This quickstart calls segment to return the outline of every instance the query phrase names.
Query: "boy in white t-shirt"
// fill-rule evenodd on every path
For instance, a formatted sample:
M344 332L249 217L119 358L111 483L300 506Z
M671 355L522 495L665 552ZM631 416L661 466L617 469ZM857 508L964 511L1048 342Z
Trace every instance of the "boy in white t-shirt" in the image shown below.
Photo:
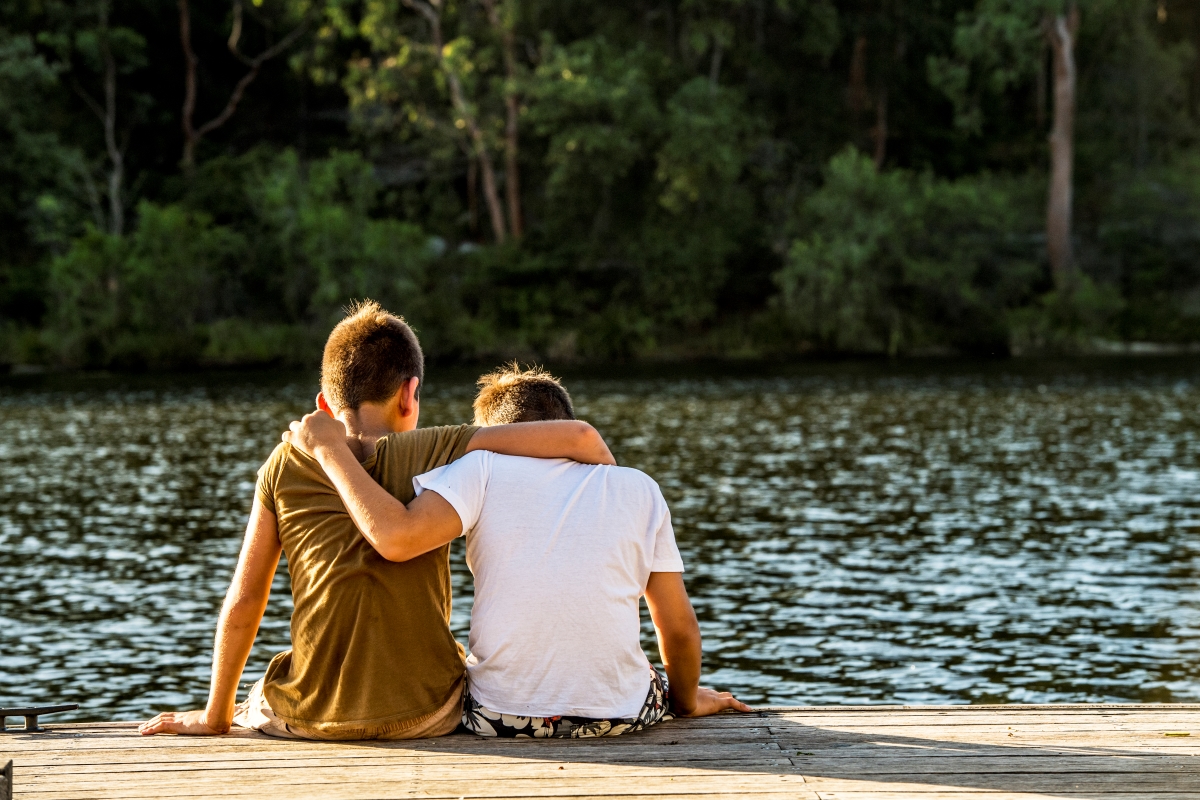
M641 729L671 716L702 716L726 709L751 710L730 695L699 687L701 643L698 626L682 580L683 565L674 539L669 511L656 482L637 470L613 466L590 466L559 459L528 459L478 452L414 479L418 497L406 508L380 488L347 453L338 423L325 415L310 415L293 426L287 440L313 454L323 466L364 535L384 557L400 562L466 534L467 562L476 579L463 722L468 729L485 736L575 737L613 735ZM569 395L557 380L539 370L521 371L515 367L483 377L475 407L477 426L575 418ZM647 597L671 691L640 648L640 599Z

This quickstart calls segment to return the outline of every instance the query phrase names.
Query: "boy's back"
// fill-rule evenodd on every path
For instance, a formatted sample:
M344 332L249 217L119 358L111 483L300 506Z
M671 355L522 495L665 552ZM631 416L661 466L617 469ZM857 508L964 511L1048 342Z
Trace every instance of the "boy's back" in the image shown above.
M558 459L528 459L475 451L448 467L417 478L418 489L435 491L453 505L467 532L467 561L476 579L468 664L472 696L495 712L534 717L565 715L599 718L634 717L645 701L651 680L651 667L640 647L640 601L651 572L683 572L683 566L674 539L667 505L653 479L636 470L612 466L590 466Z
M385 560L362 538L332 484L314 459L282 443L260 470L256 493L260 502L276 515L279 537L289 565L294 605L291 627L293 649L275 656L266 674L263 692L272 710L288 724L321 734L323 738L373 738L408 728L442 708L458 691L463 675L463 652L449 631L451 591L447 546L401 564ZM413 477L462 457L477 427L459 426L423 429L384 437L363 466L378 483L404 503L413 499Z

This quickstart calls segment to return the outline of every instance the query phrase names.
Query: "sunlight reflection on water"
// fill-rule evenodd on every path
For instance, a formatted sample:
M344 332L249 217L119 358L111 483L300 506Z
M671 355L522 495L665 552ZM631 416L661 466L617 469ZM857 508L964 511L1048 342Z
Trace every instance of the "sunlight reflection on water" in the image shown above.
M704 630L707 680L755 702L820 704L1200 700L1200 540L1200 365L1176 362L909 367L854 365L782 368L768 377L684 375L614 379L569 378L579 413L602 429L620 462L656 477L671 503L689 585ZM206 695L214 620L238 551L255 475L286 423L309 407L316 383L310 376L245 374L159 378L72 376L7 382L0 394L0 703L81 702L78 719L136 718L162 708L202 705ZM434 375L423 399L423 424L466 421L472 392L469 374ZM283 566L245 678L257 678L273 653L287 646L290 605ZM456 552L454 626L463 641L469 622L470 577ZM547 580L548 602L564 591Z

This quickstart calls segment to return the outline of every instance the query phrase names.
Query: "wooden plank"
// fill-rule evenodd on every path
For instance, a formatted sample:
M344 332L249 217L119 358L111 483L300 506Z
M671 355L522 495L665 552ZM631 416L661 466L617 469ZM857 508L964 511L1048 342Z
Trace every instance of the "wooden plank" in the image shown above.
M805 772L803 776L807 785L815 791L865 791L884 790L896 792L922 793L936 790L942 792L965 789L1056 793L1070 791L1076 792L1135 791L1151 792L1166 791L1200 792L1200 775L1189 773L1179 775L1159 774L1136 774L1059 773L1052 775L1029 775L1017 772L1010 773L941 775L937 780L912 779L905 773L873 775L869 778L830 777L815 775Z
M425 797L448 798L666 797L843 800L1061 798L1200 800L1200 706L975 707L782 709L751 715L675 721L638 734L606 740L538 741L487 740L467 735L401 742L321 742L280 740L245 731L226 737L140 737L134 723L62 725L51 733L0 737L0 761L14 757L16 796L44 800L106 798L276 796L295 798ZM1196 737L1163 736L1191 729Z
M1050 754L1036 756L963 754L955 757L895 757L862 754L852 758L818 757L769 758L715 763L689 760L676 763L650 763L526 760L446 763L407 758L344 759L335 757L298 760L216 760L205 762L158 761L120 764L120 771L127 776L142 773L188 773L237 772L288 769L354 769L365 775L384 768L391 775L404 775L420 771L423 775L488 776L501 769L506 777L521 778L555 774L565 770L574 775L678 775L719 772L725 775L761 773L794 773L861 776L880 774L938 775L1022 772L1026 774L1091 773L1200 773L1200 760L1192 756L1085 756ZM75 775L94 775L102 765L22 765L19 772L23 784Z
M76 800L111 797L146 798L176 797L180 791L211 797L286 794L291 797L292 787L337 791L356 786L359 797L372 797L385 788L412 797L455 798L470 796L480 798L577 796L583 794L629 795L640 794L667 796L682 794L720 794L757 795L804 790L804 780L798 776L769 776L735 777L718 780L708 777L615 777L603 779L572 778L513 780L498 777L488 781L444 780L422 776L407 780L365 780L351 774L284 771L281 775L238 776L236 780L215 778L208 780L189 778L128 782L116 781L113 775L84 782L64 782L54 787L18 787L20 797L41 799L47 794L72 793Z
M316 745L303 748L250 748L199 747L182 750L110 750L56 751L23 754L18 760L23 768L44 765L92 765L167 762L179 764L213 761L246 761L273 760L285 762L332 758L355 761L378 760L457 764L503 764L518 761L552 761L559 764L564 760L588 761L594 763L667 763L679 760L737 762L785 756L776 743L752 743L730 742L685 747L682 756L679 747L606 748L605 744L549 752L532 747L518 753L507 753L484 750L472 751L414 751L401 748L362 748Z
M325 774L351 772L355 776L395 780L419 777L431 779L462 780L488 779L498 774L510 779L560 778L565 776L602 778L615 777L694 777L718 775L728 777L798 773L800 769L787 759L766 760L756 763L741 763L716 768L700 764L688 763L664 765L600 764L573 762L522 762L505 764L451 765L407 761L373 760L368 763L349 763L342 759L323 759L306 762L212 762L200 765L165 762L136 765L122 765L119 771L123 780L138 781L158 779L171 780L231 775L279 775L306 772ZM21 770L20 780L23 787L90 778L102 771L94 767L34 767Z
M26 754L19 759L22 769L37 767L82 767L128 765L137 768L163 762L177 765L219 763L254 765L258 762L299 763L334 761L353 763L416 763L495 766L516 763L561 763L565 760L583 763L671 764L683 761L699 763L717 762L728 765L762 762L787 757L798 763L813 758L841 762L864 758L893 759L905 764L916 760L991 757L1034 759L1087 758L1117 759L1163 757L1193 757L1200 754L1200 747L1165 747L1129 744L1117 750L1060 742L1053 747L1018 747L982 744L965 747L899 747L858 742L851 744L812 743L809 750L781 750L776 743L731 743L689 747L684 750L647 745L644 749L606 749L604 744L554 753L543 752L533 749L519 756L487 752L417 752L401 749L312 748L284 750L268 747L248 751L216 747L166 753L112 750L65 753Z
M1013 800L1092 800L1148 800L1146 793L1116 792L1056 792L1052 794L983 790L960 789L951 791L936 790L928 792L857 791L817 791L819 800L913 800L917 798L921 800ZM1200 793L1190 792L1156 791L1152 800L1198 800Z
M1187 746L1191 741L1200 742L1200 719L1190 730L1178 720L1142 719L1136 722L1108 722L1097 720L1086 725L1063 723L1033 726L1014 724L1005 718L966 725L900 725L899 721L882 718L878 720L861 720L870 724L812 726L783 724L779 722L747 728L731 724L723 728L691 728L691 721L676 721L637 735L637 740L663 743L677 739L684 731L688 742L769 741L788 741L835 736L864 738L888 735L926 741L955 741L959 740L1005 742L1009 739L1081 738L1093 741L1115 736L1121 738L1133 733L1160 738L1172 746ZM142 737L130 729L96 734L89 731L68 731L34 735L9 735L0 740L0 753L47 752L52 750L166 748L211 747L213 740L200 737ZM436 740L431 744L409 746L442 749L452 742L455 749L470 748L472 740L490 748L497 745L467 734ZM247 732L219 738L223 746L255 748L270 738ZM274 742L277 747L296 746L300 744L284 740ZM1165 737L1166 733L1191 732L1190 737ZM355 746L383 746L390 743L364 743ZM502 745L521 746L522 742L507 742ZM625 737L617 737L610 745L623 741Z
M779 747L765 732L757 739L724 737L678 737L668 740L657 740L635 736L610 739L573 741L487 740L470 737L451 737L413 742L322 742L279 740L264 736L248 741L201 737L155 737L148 739L109 740L98 742L79 740L73 743L26 750L12 756L18 762L29 756L73 756L91 753L126 753L134 757L149 753L170 753L172 758L182 758L195 753L254 753L268 750L279 756L315 752L328 754L334 752L366 756L377 753L409 752L434 758L447 755L492 755L511 757L538 757L570 750L582 753L640 753L648 757L671 757L682 748L700 753L727 754L778 751Z
M409 798L425 798L429 800L470 800L479 796L474 794L442 796L399 787L351 785L313 788L301 786L289 786L286 790L286 800L363 800L368 797L374 800L403 800ZM784 792L722 793L701 793L675 792L668 794L625 794L620 796L621 800L657 800L667 795L676 800L741 800L749 796L755 800L819 800L818 794L798 786ZM504 800L538 800L556 796L569 797L575 800L610 800L615 795L605 794L570 793L561 795L546 794L538 795L509 794L504 796ZM196 791L182 785L171 792L171 799L204 798L214 796L205 791ZM36 800L85 800L75 793L69 791L38 794ZM87 800L132 800L132 796L120 794L95 794L88 796ZM231 796L239 796L235 791ZM264 795L254 795L260 799Z
M631 736L604 740L605 746L626 747L632 741L666 747L675 742L716 744L726 742L765 742L812 738L842 741L875 739L882 741L891 736L916 742L992 741L1010 743L1009 739L1019 737L1039 740L1049 738L1076 738L1082 741L1123 741L1140 740L1161 742L1165 746L1200 745L1200 731L1186 737L1166 736L1168 732L1180 732L1180 727L1159 723L1141 725L1142 730L1108 728L1073 731L1064 726L1031 728L1011 725L1002 720L994 725L968 727L936 726L916 730L885 726L851 729L836 727L796 727L773 725L754 729L698 730L682 727L654 729ZM362 742L342 743L278 740L258 734L229 735L215 738L167 736L143 737L131 732L116 734L47 735L41 738L0 737L0 752L26 752L77 751L89 749L160 749L222 746L230 748L255 749L267 742L278 748L349 746L361 748L402 746L417 750L469 750L476 748L512 747L519 749L530 744L522 740L500 741L465 735L455 735L433 740L412 740L405 742ZM561 745L557 742L537 742L538 747ZM581 740L569 746L584 746ZM687 723L669 723L682 726Z

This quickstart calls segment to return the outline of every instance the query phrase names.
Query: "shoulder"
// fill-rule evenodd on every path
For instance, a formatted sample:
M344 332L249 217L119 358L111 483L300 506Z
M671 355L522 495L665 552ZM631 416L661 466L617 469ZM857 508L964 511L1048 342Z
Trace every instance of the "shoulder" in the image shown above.
M658 484L652 477L638 469L619 466L608 466L604 469L610 470L615 479L631 487L637 487L655 494L662 495Z
M436 426L389 434L376 442L376 450L381 453L386 450L416 452L445 448L456 449L460 444L464 448L477 428L469 425L456 425L452 426Z
M258 471L259 475L264 478L277 476L279 472L289 459L293 449L291 445L286 442L280 442L273 450L268 458L261 466Z
M391 434L377 441L373 463L363 465L382 483L392 481L395 487L407 486L413 476L420 475L457 460L465 454L476 429L473 425L424 428L406 432Z
M657 517L664 513L669 513L668 505L658 483L649 475L637 469L617 466L603 467L611 472L614 479L610 484L624 495L638 498L648 512Z
M259 469L255 489L255 496L261 504L274 514L276 510L274 498L280 483L280 477L285 465L289 462L293 449L291 445L285 442L280 442L274 449L268 458Z
M469 436L477 430L476 426L462 424L462 425L435 426L415 429L408 431L392 433L380 439L377 444L381 446L387 445L398 446L414 445L420 443L456 439L465 435Z

